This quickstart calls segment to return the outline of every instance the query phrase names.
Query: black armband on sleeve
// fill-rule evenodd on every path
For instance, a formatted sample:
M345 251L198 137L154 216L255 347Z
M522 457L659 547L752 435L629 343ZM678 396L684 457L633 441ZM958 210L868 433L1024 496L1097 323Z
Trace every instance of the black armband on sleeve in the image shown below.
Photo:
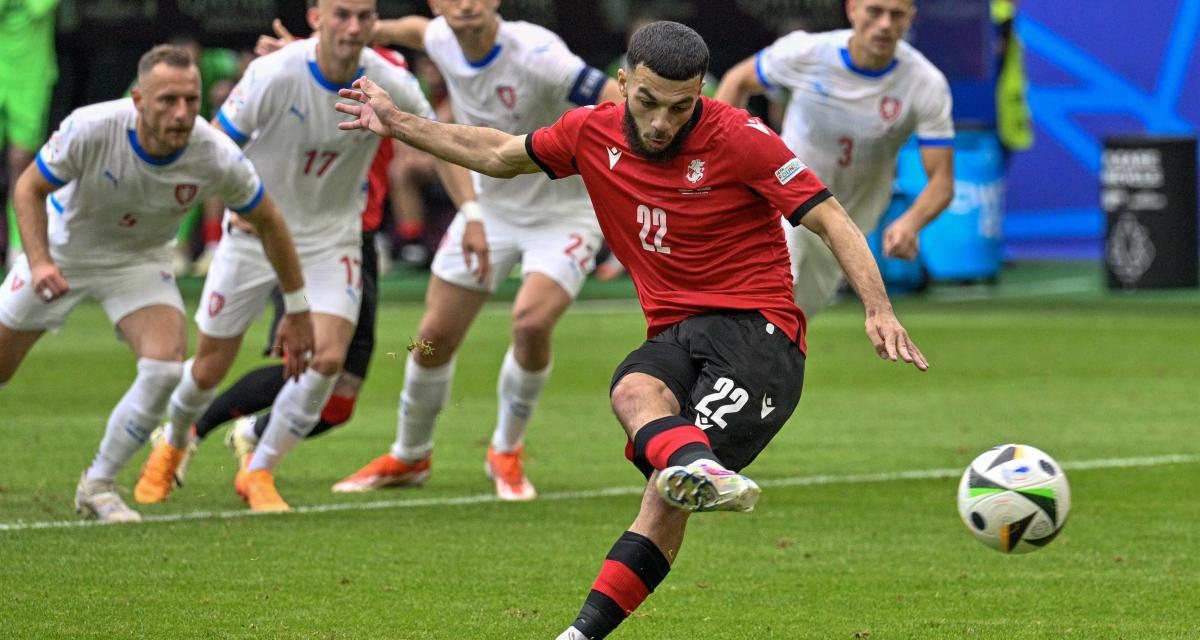
M802 218L810 210L834 195L826 188L814 195L794 210L787 218L788 222L794 227L799 226Z

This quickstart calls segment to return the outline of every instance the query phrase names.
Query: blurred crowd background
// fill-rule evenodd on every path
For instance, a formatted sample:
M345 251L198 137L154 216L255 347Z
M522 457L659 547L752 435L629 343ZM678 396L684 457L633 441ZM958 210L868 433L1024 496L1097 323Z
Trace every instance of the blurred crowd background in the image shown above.
M917 0L918 14L910 39L951 80L958 129L988 133L986 141L960 141L960 156L993 154L982 171L959 168L959 177L982 187L961 189L947 219L966 212L969 226L994 248L994 262L1027 259L1103 259L1106 228L1099 186L1103 141L1115 135L1194 134L1200 121L1200 0L1152 0L1134 11L1126 0L1090 0L1086 3L1043 0L965 2L961 0ZM46 103L43 136L75 107L118 97L128 90L138 56L158 42L191 43L199 58L208 99L205 117L219 104L249 60L254 43L277 16L296 35L307 35L303 0L0 0L0 85L7 94L0 102ZM711 45L713 82L727 69L794 28L818 31L847 27L843 0L503 0L500 13L508 20L530 20L558 32L572 49L592 65L615 73L628 35L648 19L677 19L695 28ZM452 212L425 158L415 153L402 153L394 165L386 255L417 269L425 265ZM220 226L198 214L183 229L180 271L203 273L205 249ZM435 105L445 101L445 90L436 68L417 53L402 50ZM31 159L40 141L5 139L6 179ZM383 18L430 13L424 0L379 0L378 11ZM750 107L769 119L777 110L761 98Z

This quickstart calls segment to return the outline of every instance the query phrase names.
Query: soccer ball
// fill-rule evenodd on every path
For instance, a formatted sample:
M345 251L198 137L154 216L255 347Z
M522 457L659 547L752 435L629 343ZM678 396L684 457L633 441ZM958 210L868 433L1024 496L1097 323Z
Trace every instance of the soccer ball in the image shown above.
M976 457L962 475L958 490L958 507L961 518L969 531L984 544L1005 553L1027 553L1045 547L1059 534L1067 518L1070 507L1070 488L1064 472L1059 464L1043 451L1027 445L1005 444L993 448Z

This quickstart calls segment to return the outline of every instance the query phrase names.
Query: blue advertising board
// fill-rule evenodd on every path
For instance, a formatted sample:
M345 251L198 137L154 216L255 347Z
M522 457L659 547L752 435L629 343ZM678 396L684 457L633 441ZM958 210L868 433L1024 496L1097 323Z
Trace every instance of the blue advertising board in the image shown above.
M1195 134L1200 124L1200 0L1153 0L1148 3L1130 3L1126 0L1090 0L1086 3L1051 0L1028 0L1019 4L1017 31L1025 44L1026 66L1030 82L1028 95L1037 137L1033 149L1014 155L1008 173L1007 213L1003 232L1010 257L1052 257L1099 258L1103 255L1104 217L1099 205L1099 177L1103 140L1109 136L1145 134Z

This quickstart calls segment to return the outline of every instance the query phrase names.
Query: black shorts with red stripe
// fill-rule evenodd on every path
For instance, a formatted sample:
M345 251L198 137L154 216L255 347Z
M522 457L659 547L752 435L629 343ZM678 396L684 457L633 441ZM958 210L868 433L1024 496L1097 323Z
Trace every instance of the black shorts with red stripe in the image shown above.
M750 464L788 420L800 399L803 384L805 357L796 344L781 330L756 311L729 310L712 312L688 318L664 330L627 356L614 373L610 390L626 375L636 372L652 376L662 381L674 394L681 408L681 415L704 430L720 463L731 470L739 471ZM636 461L639 468L648 478L654 469L643 461Z

